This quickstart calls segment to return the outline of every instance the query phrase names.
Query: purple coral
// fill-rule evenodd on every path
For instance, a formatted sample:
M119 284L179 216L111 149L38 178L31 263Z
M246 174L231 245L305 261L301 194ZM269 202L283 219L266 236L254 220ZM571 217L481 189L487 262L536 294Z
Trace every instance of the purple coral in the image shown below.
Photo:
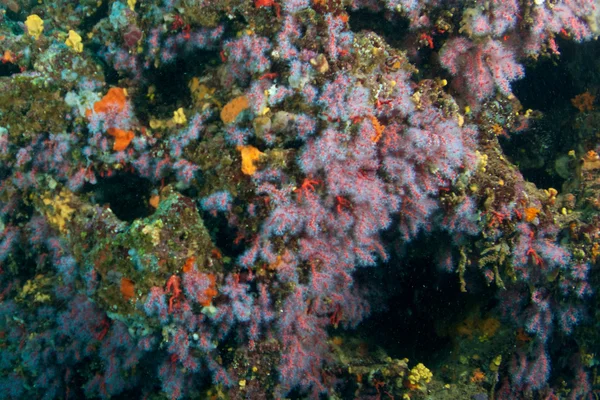
M464 83L464 88L474 95L474 100L479 102L491 96L495 88L505 95L509 95L511 91L510 82L524 77L524 68L516 62L514 53L497 40L489 39L482 44L476 44L465 38L453 38L446 42L440 53L440 62L455 78L455 87L461 88Z

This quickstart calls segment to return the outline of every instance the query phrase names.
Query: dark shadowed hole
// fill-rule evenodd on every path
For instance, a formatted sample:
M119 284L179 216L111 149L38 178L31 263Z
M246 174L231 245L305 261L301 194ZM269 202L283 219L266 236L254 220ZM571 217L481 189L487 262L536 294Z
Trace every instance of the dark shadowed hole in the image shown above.
M172 63L161 65L159 69L151 71L155 78L151 80L155 85L156 90L154 102L149 104L150 109L160 110L162 108L166 108L171 109L177 106L181 99L190 99L190 91L188 87L188 83L194 75L194 71L190 67L191 65L183 59L178 58Z
M98 65L102 66L107 87L111 87L113 86L118 87L119 85L120 76L118 72L110 65L105 62L105 60L100 57L96 56L94 59ZM94 44L89 45L91 51L95 53L99 51L102 48L98 45Z
M92 14L88 15L83 19L82 24L77 28L81 31L85 32L92 29L95 25L108 15L109 6L110 2L106 1L107 2L98 2L99 5Z
M228 257L235 261L251 244L243 240L236 243L236 238L238 234L238 229L230 225L227 220L225 213L220 212L215 215L209 212L204 211L199 207L202 218L214 244L219 250L223 257Z
M480 273L472 274L467 270L466 279L469 293L461 293L458 275L441 271L435 255L442 242L449 243L449 237L434 236L417 238L411 242L409 250L401 255L392 256L391 260L380 268L358 271L364 273L379 275L375 280L381 280L380 284L370 285L370 290L380 291L381 301L372 301L374 307L372 315L360 325L359 330L372 343L383 348L392 358L417 360L430 367L434 367L448 357L453 350L452 336L447 334L451 326L464 319L468 311L476 304L483 304L486 309L492 306L493 295L483 282Z
M146 109L147 115L157 116L164 118L171 118L173 111L180 107L189 107L192 97L188 85L192 78L202 76L207 66L220 62L218 52L214 51L195 50L177 58L173 62L166 64L160 64L158 68L151 68L147 73L147 81L153 83L155 87L154 98L151 102L146 95L148 87L139 92L144 95L135 99L137 109ZM206 83L210 87L211 83Z
M97 204L102 205L108 205L114 213L120 220L129 222L139 218L143 218L152 214L153 210L148 202L151 194L152 186L150 181L131 173L122 172L118 172L110 177L99 178L97 185L86 185L83 191L92 192L92 201Z
M363 30L368 31L372 31L385 39L388 44L396 48L403 48L402 44L409 27L409 23L408 19L402 18L393 18L389 20L385 18L385 13L381 12L372 12L365 9L349 12L350 17L349 19L350 29L354 32L359 32Z
M578 145L584 139L577 135L574 123L579 112L570 101L577 95L592 89L600 83L600 75L595 64L600 57L600 45L595 42L580 44L571 41L559 40L561 57L541 58L531 65L526 65L525 78L512 83L513 92L521 102L525 110L530 109L542 112L542 118L531 122L530 129L522 133L511 134L509 139L501 138L500 142L507 157L518 166L524 178L540 187L549 187L560 188L566 179L557 173L556 160Z
M0 63L0 77L9 76L16 74L20 72L20 69L18 65L11 63L2 63L4 62Z

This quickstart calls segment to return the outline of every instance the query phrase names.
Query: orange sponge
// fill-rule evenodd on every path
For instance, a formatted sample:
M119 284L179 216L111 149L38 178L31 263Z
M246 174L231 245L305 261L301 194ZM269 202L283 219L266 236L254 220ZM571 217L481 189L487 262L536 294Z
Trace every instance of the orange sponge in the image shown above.
M226 104L221 111L220 116L222 120L225 124L229 124L235 121L238 115L243 111L249 107L248 99L244 96L240 96L233 99Z
M259 151L256 147L247 145L249 146L237 146L237 150L240 151L242 159L242 167L241 169L244 174L248 175L252 175L256 172L257 168L254 164L254 161L257 161L263 153Z
M127 131L117 128L108 128L107 133L115 138L115 141L113 145L113 150L117 151L121 151L127 148L130 143L134 137L134 133L131 131Z
M106 113L110 111L117 112L121 112L125 109L126 103L126 93L124 89L114 87L110 88L106 95L99 101L94 104L94 111L97 113Z
M125 89L113 87L109 89L109 90L103 98L95 103L93 107L94 112L100 114L118 114L124 111L127 105L126 93ZM113 145L113 150L117 151L121 151L127 148L134 136L133 132L114 127L107 129L107 133L115 138L115 141ZM87 110L86 115L89 118L92 112L91 110Z

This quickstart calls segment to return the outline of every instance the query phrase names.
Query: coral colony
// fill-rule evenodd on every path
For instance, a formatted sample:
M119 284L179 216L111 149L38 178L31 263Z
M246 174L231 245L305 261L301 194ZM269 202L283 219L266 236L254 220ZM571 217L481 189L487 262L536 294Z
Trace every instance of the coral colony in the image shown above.
M535 112L523 109L510 87L525 77L525 66L561 59L563 47L582 45L600 35L600 4L585 0L492 0L485 2L426 0L134 0L25 2L12 0L0 3L1 102L0 113L0 398L281 399L285 398L444 399L591 399L598 396L595 288L600 241L597 136L583 140L568 156L578 183L570 192L534 186L505 156L498 137L528 136ZM358 334L390 306L391 292L381 289L386 272L406 268L403 258L416 251L430 252L432 280L455 281L453 297L486 290L489 306L476 317L446 322L451 335L480 347L443 362L391 358ZM596 121L593 87L568 104L581 120ZM423 249L423 240L438 237L436 248ZM401 342L403 320L393 321Z

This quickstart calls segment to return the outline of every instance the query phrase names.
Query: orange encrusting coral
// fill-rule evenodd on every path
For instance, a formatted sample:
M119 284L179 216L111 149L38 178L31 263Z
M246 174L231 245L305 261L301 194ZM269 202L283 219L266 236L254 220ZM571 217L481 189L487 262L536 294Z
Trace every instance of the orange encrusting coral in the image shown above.
M525 218L526 222L532 222L537 216L540 213L540 209L538 209L534 207L529 207L525 209Z
M220 260L222 259L222 255L221 251L217 248L211 250L211 257L215 259Z
M216 279L214 274L200 274L206 276L209 281L209 286L200 294L196 296L198 296L197 300L202 306L207 307L211 305L212 299L219 293L216 289ZM194 256L189 256L186 260L182 268L184 273L188 273L194 270L196 259Z
M595 96L587 91L574 97L571 101L572 105L576 108L581 112L586 112L594 110L594 106Z
M488 338L494 337L501 325L500 321L498 319L492 318L487 318L483 320L482 320L479 328L484 336Z
M127 131L117 128L108 128L107 133L115 138L115 141L113 145L113 150L117 151L121 151L126 149L134 137L133 131Z
M188 258L187 259L183 267L183 272L188 272L192 270L194 266L196 258L192 256Z
M113 87L104 95L102 99L94 104L93 108L96 113L121 112L125 109L126 105L126 94L125 90L121 88ZM88 115L92 112L88 109Z
M367 117L371 122L375 130L375 134L376 135L371 138L372 142L377 143L380 139L385 129L385 126L380 123L378 119L374 116L372 115L368 115Z
M221 119L225 124L229 124L235 121L238 115L243 111L249 107L249 104L246 96L240 96L231 100L225 105L221 111L220 115Z
M130 279L123 277L121 280L120 290L125 300L129 300L133 298L135 294L135 289L134 291L135 286L133 281Z
M480 383L484 381L486 377L484 373L478 368L474 370L470 380L473 383Z
M497 319L493 318L480 319L477 315L470 315L455 327L455 332L460 336L467 336L471 339L476 332L481 333L480 339L488 339L494 336L497 332L501 325Z
M124 112L127 105L126 92L124 89L114 87L109 89L105 96L94 104L93 109L94 113L111 114ZM113 145L113 150L117 151L121 151L126 149L134 138L134 134L132 131L128 131L116 127L107 128L107 133L115 138L115 141ZM92 110L87 110L85 115L89 118L91 116Z
M198 301L202 306L207 307L211 305L212 300L218 293L216 289L216 279L214 274L208 274L208 278L210 282L210 285L198 299Z

